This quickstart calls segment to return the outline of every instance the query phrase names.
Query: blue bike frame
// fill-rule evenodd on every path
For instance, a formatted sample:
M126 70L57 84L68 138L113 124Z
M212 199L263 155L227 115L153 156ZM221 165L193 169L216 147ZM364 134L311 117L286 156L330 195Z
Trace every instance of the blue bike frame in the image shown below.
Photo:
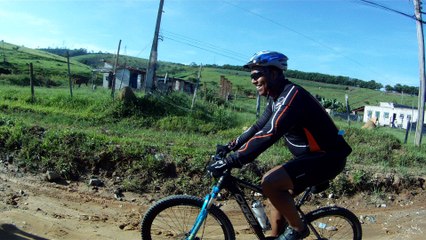
M199 214L192 228L189 233L189 235L186 240L193 240L204 222L208 214L208 212L210 208L217 196L221 189L219 188L220 184L220 182L212 187L212 189L211 193L206 195L203 205Z
M256 235L263 239L265 238L263 230L258 222L244 196L244 194L239 187L248 188L255 192L262 193L262 191L260 187L240 179L238 179L225 172L225 174L219 178L217 182L212 188L211 192L205 196L203 205L199 214L192 228L188 234L187 240L194 240L196 235L204 222L208 214L208 212L215 199L217 198L219 192L224 188L228 190L233 196L237 202L241 209L246 219L254 231Z

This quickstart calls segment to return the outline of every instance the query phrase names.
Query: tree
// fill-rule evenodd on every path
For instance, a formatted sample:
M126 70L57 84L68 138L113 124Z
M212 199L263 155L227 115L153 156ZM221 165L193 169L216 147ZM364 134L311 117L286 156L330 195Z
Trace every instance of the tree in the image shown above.
M392 86L388 85L385 86L385 91L388 92L392 92L394 89Z
M401 84L398 84L394 85L394 91L398 93L401 93L403 91L402 86Z

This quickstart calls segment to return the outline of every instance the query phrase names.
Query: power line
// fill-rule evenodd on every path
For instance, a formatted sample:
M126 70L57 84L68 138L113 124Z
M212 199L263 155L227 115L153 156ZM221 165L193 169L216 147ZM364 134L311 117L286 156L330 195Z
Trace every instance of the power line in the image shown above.
M241 59L235 58L231 56L226 55L219 52L214 51L203 47L198 46L194 44L186 42L176 39L166 36L163 37L166 39L167 39L183 44L193 47L209 52L220 55L224 57L230 58L239 61L241 61Z
M272 23L288 30L302 36L303 37L312 41L319 45L320 45L330 50L335 51L333 48L320 42L313 38L309 36L295 30L279 22L269 18L250 10L239 6L233 3L227 1L223 1L223 2L241 10L249 13Z
M330 50L338 55L343 57L364 68L368 69L373 72L374 72L379 75L383 75L373 69L369 68L369 67L364 65L356 60L343 54L332 47L329 46L319 41L314 38L295 30L279 22L265 16L257 13L248 9L247 9L235 4L228 1L223 1L223 2L241 10L256 16L264 20L286 29L299 35L329 50Z
M137 57L141 55L149 46L149 43L145 45L135 56Z
M187 36L176 33L171 32L166 30L161 30L164 32L169 35L171 35L175 38L178 38L182 40L190 43L196 45L204 45L205 48L209 48L215 51L220 51L228 53L226 54L230 54L233 56L238 55L236 56L240 57L245 60L249 57L251 57L244 54L231 50L206 42L201 41Z
M200 41L177 34L168 31L164 31L168 34L166 35L162 34L163 38L167 39L183 44L203 50L212 53L231 59L241 62L245 62L248 58L248 57L240 53L213 45L209 43L204 43ZM203 46L200 45L205 45Z
M417 19L415 15L414 14L412 15L396 10L380 4L376 3L372 1L364 0L359 0L367 5L379 8L380 9L384 9L384 10L396 13L406 17L413 18L411 19L417 20L423 23L423 24L426 23L425 21Z
M402 12L385 6L371 1L365 0L358 0L365 3L368 5L383 9L388 11L396 13L407 17L415 19L415 17L414 15L410 15Z
M208 43L204 42L182 35L175 33L162 29L162 34L163 38L167 39L199 49L222 56L231 59L243 62L250 57L243 54ZM366 68L375 73L379 75L383 75L382 74L366 66L354 59L345 55L333 48L319 41L314 38L293 29L279 22L250 10L242 7L231 2L225 0L223 2L241 10L249 13L264 20L286 29L303 37L325 48L330 50L339 55L347 59L364 68ZM398 13L407 17L413 18L413 16L403 13L375 3L371 1L365 0L359 0L366 4L376 7L382 8L388 11L393 11Z

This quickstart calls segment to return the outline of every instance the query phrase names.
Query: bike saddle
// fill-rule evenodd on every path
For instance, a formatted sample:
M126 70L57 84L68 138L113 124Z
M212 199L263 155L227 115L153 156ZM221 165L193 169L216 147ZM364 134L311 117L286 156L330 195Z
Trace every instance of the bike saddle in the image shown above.
M311 192L315 194L319 193L329 188L330 186L330 182L328 181L326 181L321 183L317 185L316 185L311 188Z

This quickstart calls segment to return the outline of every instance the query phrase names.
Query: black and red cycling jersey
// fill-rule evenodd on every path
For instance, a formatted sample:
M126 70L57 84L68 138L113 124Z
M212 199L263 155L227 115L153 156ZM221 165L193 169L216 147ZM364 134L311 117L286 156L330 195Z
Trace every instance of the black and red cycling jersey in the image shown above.
M252 161L282 137L283 137L288 148L293 155L297 157L310 152L326 151L338 151L339 145L338 129L333 122L329 115L316 99L302 87L289 82L285 86L281 94L275 99L269 97L267 106L263 114L256 123L235 140L232 148L235 152L233 158L241 164L245 164Z

